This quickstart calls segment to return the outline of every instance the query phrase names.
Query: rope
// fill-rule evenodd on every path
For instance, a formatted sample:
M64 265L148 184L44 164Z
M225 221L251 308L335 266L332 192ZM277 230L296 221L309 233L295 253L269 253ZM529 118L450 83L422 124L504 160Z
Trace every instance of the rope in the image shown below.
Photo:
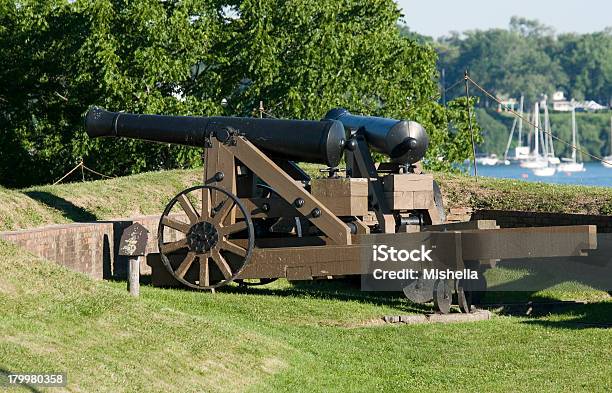
M116 177L114 177L108 176L98 172L90 168L89 168L82 163L82 168L88 171L104 178L111 179Z
M70 175L78 169L79 169L80 167L81 171L86 170L92 173L107 179L112 179L113 177L108 176L98 172L84 165L84 162L81 160L77 166L76 166L59 179L51 185L55 185L59 183ZM83 177L83 182L84 180L84 175Z
M79 164L72 169L62 177L51 185L55 185L57 184L63 180L71 174L76 170L80 168L82 166L82 162L79 163Z
M466 80L473 84L474 86L491 99L498 103L500 105L506 108L506 110L524 121L533 127L538 129L538 131L543 133L571 148L576 151L589 157L593 159L612 166L612 163L606 160L601 157L594 155L585 150L581 149L575 145L560 138L551 133L544 130L537 126L532 122L522 115L513 110L512 108L503 104L500 99L495 96L482 87L476 82L467 74L465 76Z
M263 111L259 112L265 115L270 118L277 119L278 119L278 118L266 111Z
M464 82L464 78L460 78L462 79L457 80L454 84L444 90L444 92L448 92L449 91L461 83Z

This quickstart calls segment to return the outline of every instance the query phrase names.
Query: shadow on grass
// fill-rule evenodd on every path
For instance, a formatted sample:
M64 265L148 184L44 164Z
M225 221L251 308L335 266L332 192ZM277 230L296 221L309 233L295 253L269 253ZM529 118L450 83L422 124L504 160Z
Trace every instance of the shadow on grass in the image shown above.
M483 308L488 308L500 315L512 316L526 318L522 323L553 328L574 329L596 328L607 329L612 328L612 301L602 301L589 303L577 301L561 301L557 299L544 296L534 295L534 292L504 292L502 293L495 293L498 304L488 304ZM505 304L501 300L505 297L511 301Z
M81 208L62 198L48 192L40 191L25 191L24 193L33 199L61 212L64 217L75 222L89 222L94 221L97 219L95 215L85 209Z
M347 302L351 301L395 308L407 312L433 312L432 304L419 304L410 302L401 292L365 292L360 290L360 281L358 277L329 280L297 281L292 281L286 288L274 288L273 284L261 286L243 286L232 284L220 288L219 292L225 293L280 297L306 298L326 300L334 300ZM199 292L199 290L181 286L171 288L178 291ZM142 274L140 283L145 285L151 282L150 276ZM125 282L125 279L115 279L114 282Z

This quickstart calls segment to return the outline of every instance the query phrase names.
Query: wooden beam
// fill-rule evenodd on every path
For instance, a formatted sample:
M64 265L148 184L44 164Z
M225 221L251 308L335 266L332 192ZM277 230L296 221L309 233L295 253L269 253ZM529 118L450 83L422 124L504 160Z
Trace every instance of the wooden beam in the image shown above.
M304 205L295 208L306 217L336 244L342 244L347 245L351 244L351 235L348 226L338 218L328 209L307 191L299 185L286 173L268 157L255 146L243 137L236 137L234 146L222 145L221 149L226 150L231 153L271 187L287 202L292 203L300 197ZM316 208L320 210L320 216L314 217L311 213Z

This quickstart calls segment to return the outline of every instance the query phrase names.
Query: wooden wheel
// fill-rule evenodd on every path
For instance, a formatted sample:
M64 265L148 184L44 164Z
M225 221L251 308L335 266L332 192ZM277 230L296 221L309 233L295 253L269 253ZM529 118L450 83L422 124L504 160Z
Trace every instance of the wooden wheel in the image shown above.
M466 280L457 280L456 283L456 288L457 300L460 310L464 313L472 313L472 306L473 302L472 297L473 292L469 290L467 285Z
M244 268L250 259L254 245L254 232L251 217L237 197L222 189L214 186L200 185L183 190L168 203L161 217L158 228L158 243L161 260L172 276L183 284L196 289L212 289L232 282ZM240 245L235 243L240 238ZM172 238L172 242L165 240Z
M434 304L437 311L443 314L448 314L450 311L453 296L453 288L451 280L443 280L437 279L434 285L434 293L433 291Z

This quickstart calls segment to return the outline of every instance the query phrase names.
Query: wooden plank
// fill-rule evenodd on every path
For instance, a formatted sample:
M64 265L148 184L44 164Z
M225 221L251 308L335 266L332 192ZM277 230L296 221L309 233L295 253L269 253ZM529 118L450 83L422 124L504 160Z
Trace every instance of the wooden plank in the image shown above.
M368 179L362 178L326 178L324 179L313 179L311 182L311 194L316 198L337 216L362 216L367 214L368 210Z
M391 174L383 177L384 189L385 192L417 191L427 191L431 192L433 188L433 175L427 174Z
M437 225L429 225L422 228L423 231L448 231L479 229L500 229L497 225L495 220L478 220L472 221L450 223Z
M463 255L464 260L533 258L540 257L585 256L584 250L591 250L597 248L596 225L584 225L582 226L540 227L522 228L509 228L482 230L471 230L461 231Z

